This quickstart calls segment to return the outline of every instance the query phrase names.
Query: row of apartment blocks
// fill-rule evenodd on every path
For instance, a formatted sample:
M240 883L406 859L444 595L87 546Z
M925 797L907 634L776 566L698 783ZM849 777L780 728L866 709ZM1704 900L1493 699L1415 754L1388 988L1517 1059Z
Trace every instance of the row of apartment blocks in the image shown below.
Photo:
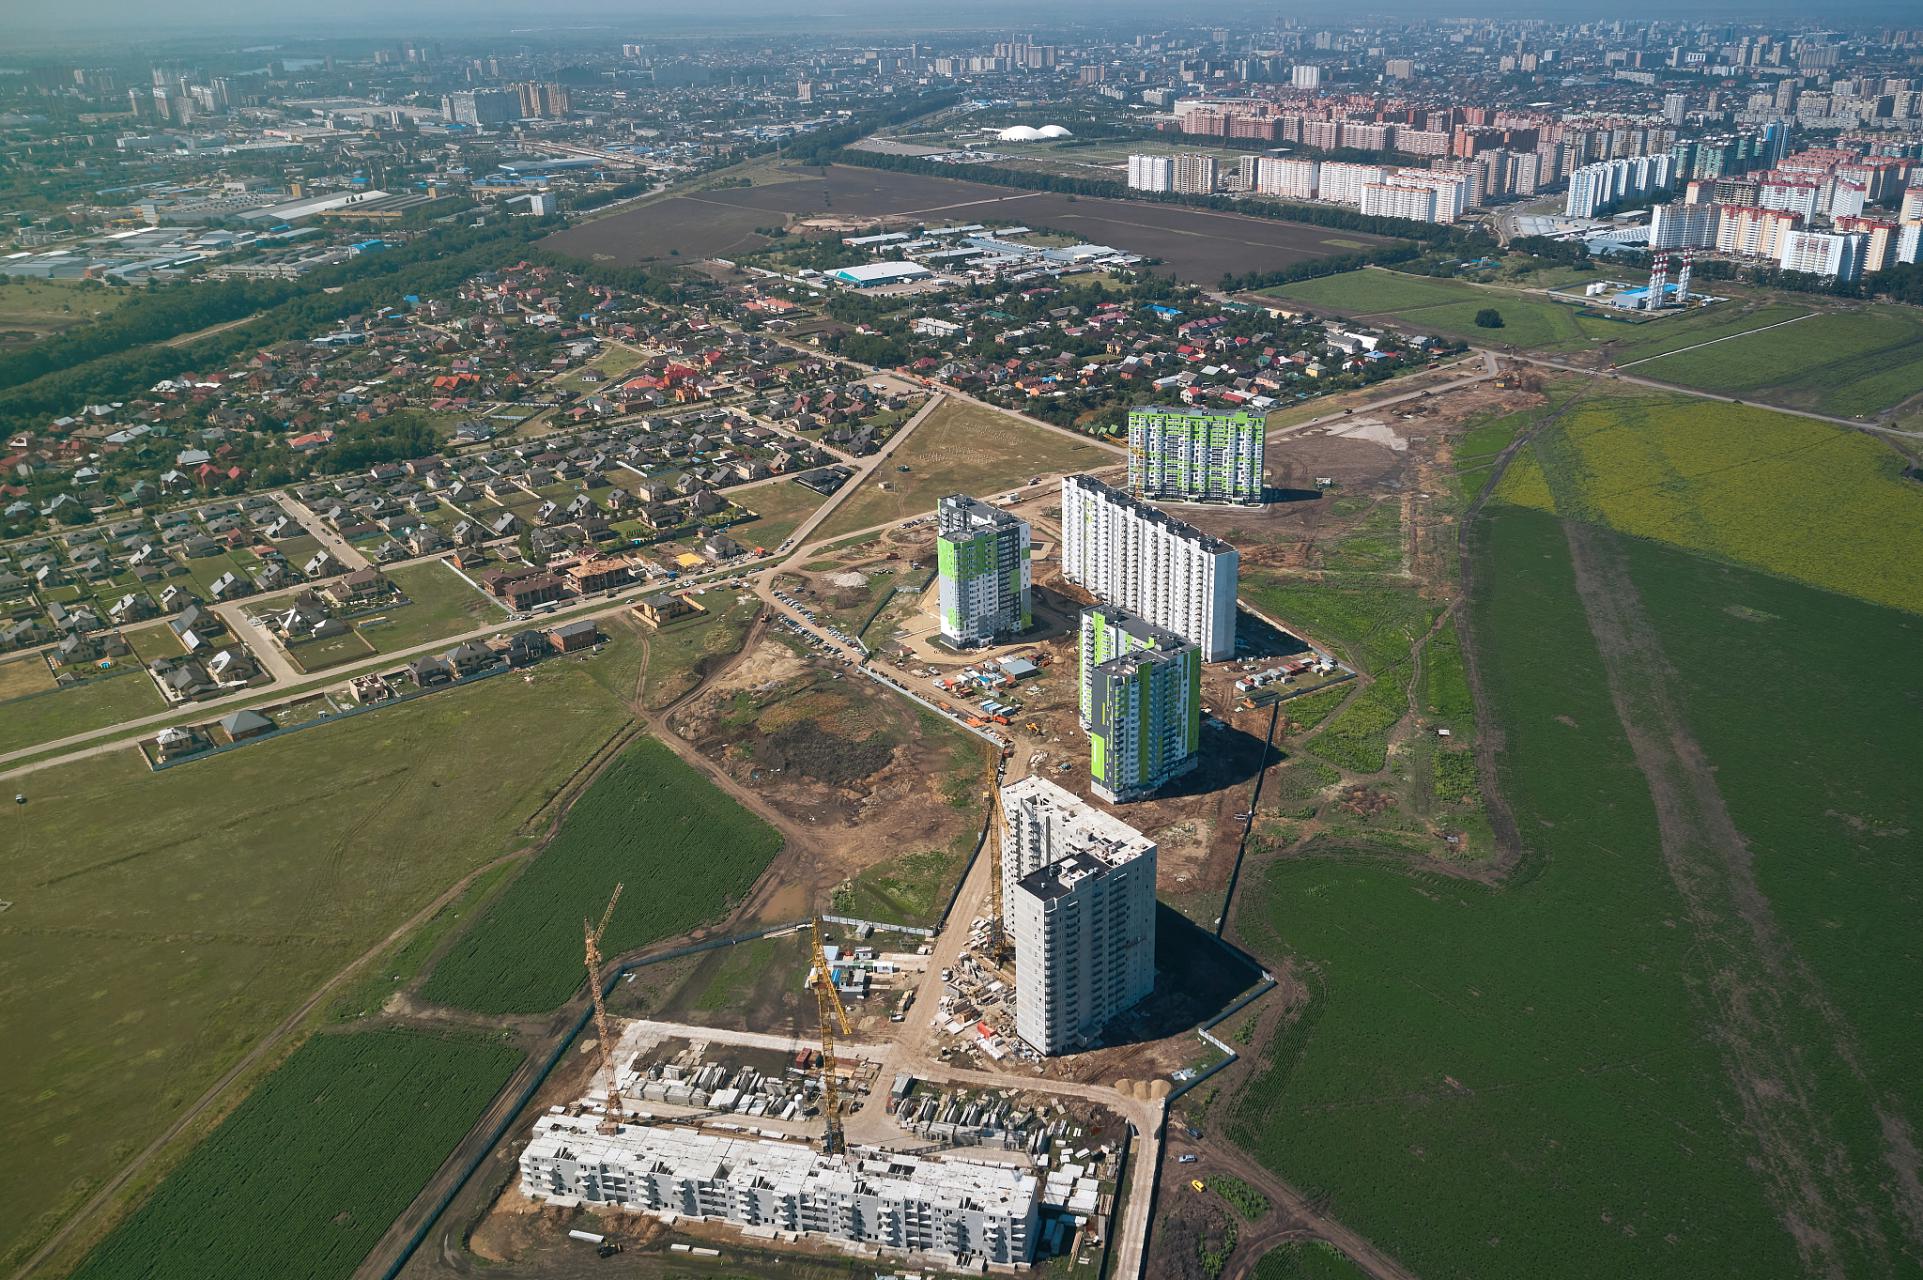
M1484 202L1484 194L1533 194L1539 181L1535 155L1495 152L1470 161L1439 161L1430 169L1314 160L1300 157L1249 156L1239 159L1232 186L1241 190L1296 201L1317 201L1345 205L1370 215L1450 224ZM1208 194L1223 184L1216 158L1201 154L1154 155L1140 154L1129 157L1128 182L1130 189L1154 193Z
M1648 241L1652 250L1709 249L1739 257L1774 262L1782 269L1850 281L1900 263L1916 263L1923 248L1923 220L1901 221L1846 215L1833 218L1828 229L1810 228L1801 213L1748 206L1675 202L1654 208Z

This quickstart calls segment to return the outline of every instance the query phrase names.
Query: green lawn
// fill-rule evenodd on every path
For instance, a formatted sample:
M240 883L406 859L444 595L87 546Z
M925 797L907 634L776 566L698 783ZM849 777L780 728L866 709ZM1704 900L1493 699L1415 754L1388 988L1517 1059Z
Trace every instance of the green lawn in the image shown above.
M788 480L780 480L730 492L730 500L755 513L757 519L729 528L728 533L745 545L759 545L772 552L811 514L828 499L814 490Z
M264 1255L273 1256L272 1274L292 1280L345 1280L442 1163L509 1077L522 1056L511 1047L468 1036L439 1036L389 1029L317 1036L279 1068L175 1170L141 1209L104 1240L74 1275L77 1280L116 1280L135 1275L161 1280L250 1280L261 1275Z
M939 497L958 491L982 498L1024 484L1034 475L1085 471L1120 463L1123 457L1091 441L1082 441L977 404L951 398L934 410L896 452L810 536L820 541L871 526L932 513Z
M628 716L578 662L536 668L532 683L499 678L154 774L128 750L34 773L14 784L29 800L7 814L0 928L0 1021L12 1034L7 1070L0 1075L0 1143L20 1157L0 1172L0 1258L11 1264L310 993L467 872L521 843L517 832Z
M124 674L92 679L65 689L37 693L0 703L0 752L15 751L165 710L166 703L151 679L134 664Z
M507 610L498 602L466 582L446 564L437 560L395 569L385 575L409 598L409 603L358 619L354 625L364 639L378 652L387 653L483 627L507 622Z
M1636 366L1636 374L1712 391L1749 396L1788 406L1844 416L1869 417L1923 392L1923 316L1914 307L1878 305L1852 311L1835 311L1698 349L1678 352Z
M582 986L579 925L583 916L597 919L617 882L627 886L602 942L608 956L672 937L721 918L748 890L782 845L779 834L652 738L642 738L626 749L574 804L555 839L438 962L421 992L427 998L488 1013L539 1012L561 1005Z
M1515 504L1606 522L1614 528L1923 614L1923 488L1902 476L1904 460L1885 443L1855 431L1754 407L1712 402L1671 393L1611 387L1608 398L1585 399L1549 430L1537 436L1505 475L1498 493Z

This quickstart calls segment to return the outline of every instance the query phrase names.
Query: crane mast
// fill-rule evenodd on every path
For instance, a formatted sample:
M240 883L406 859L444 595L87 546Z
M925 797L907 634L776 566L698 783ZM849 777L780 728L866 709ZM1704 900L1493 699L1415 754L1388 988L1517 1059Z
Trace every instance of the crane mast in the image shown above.
M837 1031L844 1036L851 1034L844 1007L835 988L822 941L823 923L818 916L813 923L812 961L813 965L812 981L817 997L822 1059L822 1102L826 1123L824 1150L830 1155L844 1151L845 1141L840 1121L835 1042Z
M622 1110L617 1088L614 1050L600 978L602 958L598 942L608 926L625 884L617 884L598 925L590 925L584 916L585 961L601 1060L608 1082L606 1113L596 1129L603 1134L612 1134L618 1129Z
M1003 880L1003 836L1004 816L999 785L991 784L991 808L989 823L991 894L986 943L986 953L991 964L999 969L1007 963L1009 949L1006 928Z

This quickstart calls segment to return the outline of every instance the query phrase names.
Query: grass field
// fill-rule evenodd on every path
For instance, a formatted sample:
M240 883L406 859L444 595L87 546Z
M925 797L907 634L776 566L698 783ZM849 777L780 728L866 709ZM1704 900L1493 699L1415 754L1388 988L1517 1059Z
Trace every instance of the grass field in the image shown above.
M207 1088L231 1062L321 985L465 874L521 843L516 833L627 718L626 709L590 677L586 663L537 667L533 680L495 679L153 775L128 750L30 774L15 784L28 800L6 814L0 934L0 1021L14 1036L0 1084L0 1143L20 1157L0 1171L0 1257L11 1262Z
M1254 1274L1256 1280L1365 1280L1367 1274L1331 1246L1315 1241L1288 1243L1270 1251L1258 1261Z
M1902 460L1888 446L1860 433L1754 407L1711 402L1665 393L1613 388L1609 399L1586 400L1532 442L1504 477L1498 493L1513 503L1604 522L1629 534L1663 541L1883 604L1923 613L1923 487L1902 478Z
M1364 316L1392 318L1401 325L1484 344L1556 348L1581 347L1635 332L1623 322L1579 315L1579 305L1554 301L1542 296L1454 280L1400 274L1391 270L1366 269L1283 286L1270 292L1272 296ZM1483 329L1474 323L1477 312L1494 307L1505 321L1500 329Z
M1806 979L1776 980L1770 951L1689 910L1664 859L1651 794L1624 734L1575 583L1561 524L1545 513L1496 504L1479 528L1476 633L1503 746L1499 773L1527 845L1524 865L1500 889L1385 868L1333 840L1263 869L1238 915L1245 938L1265 954L1293 954L1312 991L1306 1014L1267 1049L1267 1072L1241 1096L1233 1133L1285 1177L1425 1277L1746 1277L1811 1273L1787 1229L1776 1179L1790 1157L1745 1119L1722 1044L1725 982L1744 981L1794 993ZM1914 778L1923 765L1923 742L1901 726L1922 697L1916 618L1643 540L1621 539L1631 575L1673 667L1654 674L1674 688L1754 859L1757 882L1817 996L1759 1002L1811 1074L1781 1086L1805 1091L1818 1193L1852 1226L1827 1237L1838 1275L1894 1275L1904 1228L1892 1204L1879 1116L1915 1126L1923 1036L1907 995L1923 977L1913 923L1923 909L1923 879L1900 837L1923 824ZM1452 675L1419 690L1440 709L1463 701ZM1847 661L1817 658L1821 635L1849 636ZM1843 1066L1836 1035L1852 1036L1861 1077Z
M949 398L916 428L915 433L814 532L814 539L823 540L879 524L932 513L939 497L956 491L983 497L1023 484L1034 475L1088 470L1121 462L1120 456L1091 441L1083 442L972 402Z
M1721 307L1693 312L1687 316L1626 331L1629 336L1612 346L1612 354L1619 365L1655 357L1681 348L1752 332L1809 314L1808 306L1790 302L1771 302L1730 309Z
M88 680L69 688L31 693L0 702L0 752L19 750L164 710L166 703L147 674L135 668L124 674Z
M740 651L754 617L761 611L761 602L750 593L725 590L705 592L699 602L710 611L704 616L672 622L664 629L647 633L648 657L641 701L650 710L661 710L696 687L703 671Z
M781 846L780 836L653 739L641 739L628 748L575 803L555 839L436 965L422 991L426 998L487 1013L538 1012L561 1005L580 987L579 924L582 916L597 917L617 882L628 885L602 942L609 957L716 920L749 889Z
M349 1275L450 1152L520 1061L514 1049L473 1039L386 1030L317 1036L271 1075L75 1273L76 1280L115 1280L136 1275L159 1280L251 1280L267 1271L290 1280L338 1280Z
M1910 306L1876 305L1859 310L1830 312L1701 348L1669 354L1636 366L1636 374L1707 390L1754 397L1791 407L1845 416L1869 417L1923 392L1923 315Z
M729 529L731 536L748 545L761 545L772 552L811 514L828 499L810 488L787 480L732 491L732 500L756 514L757 519Z
M408 597L409 603L357 621L356 630L379 652L386 653L498 623L505 624L507 615L503 605L471 586L443 562L433 561L392 570L385 575Z
M112 312L134 293L131 289L105 288L79 282L19 279L0 282L0 350L12 348Z

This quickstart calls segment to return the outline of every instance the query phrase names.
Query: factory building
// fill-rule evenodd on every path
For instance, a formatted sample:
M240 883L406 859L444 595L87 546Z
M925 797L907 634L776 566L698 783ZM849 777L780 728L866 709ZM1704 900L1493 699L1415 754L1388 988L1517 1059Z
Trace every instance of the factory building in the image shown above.
M1201 708L1200 684L1201 654L1196 644L1116 607L1100 605L1084 610L1080 618L1079 709L1081 723L1090 736L1090 774L1094 794L1114 804L1143 798L1196 767L1199 747Z
M1128 490L1136 496L1155 500L1260 504L1264 494L1265 416L1244 411L1162 406L1133 407L1128 414Z
M624 1126L611 1135L596 1132L596 1118L550 1114L539 1119L520 1161L522 1191L533 1200L570 1207L587 1204L805 1234L840 1245L1010 1266L1030 1260L1037 1231L1040 1197L1036 1177L1025 1168L956 1158L936 1159L858 1149L831 1157L801 1143L715 1134L678 1126Z
M1062 480L1061 561L1064 578L1102 599L1196 644L1207 661L1222 661L1234 656L1239 555L1234 548L1089 476L1076 474Z
M1003 789L1005 874L1012 860L1021 863L1023 873L1013 880L1004 898L1016 959L1016 1029L1018 1037L1042 1055L1061 1054L1095 1042L1109 1022L1148 996L1154 987L1156 845L1139 832L1044 779L1031 776Z
M1013 515L968 496L955 493L940 499L937 512L937 549L941 635L954 645L968 647L987 643L1002 635L1023 631L1031 625L1031 526Z

